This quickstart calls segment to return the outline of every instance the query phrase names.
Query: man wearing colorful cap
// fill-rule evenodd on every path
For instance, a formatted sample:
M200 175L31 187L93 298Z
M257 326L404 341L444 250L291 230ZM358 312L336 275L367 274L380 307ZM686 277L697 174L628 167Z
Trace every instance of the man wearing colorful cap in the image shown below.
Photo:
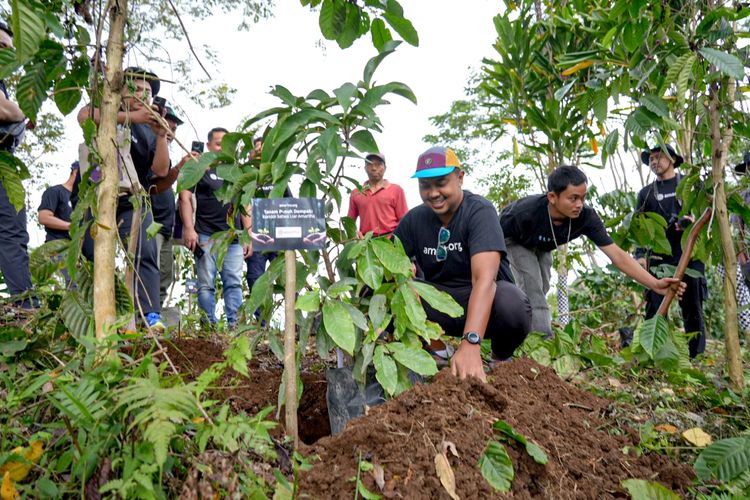
M428 319L439 324L447 335L462 337L460 345L450 361L452 373L461 377L474 376L486 381L480 351L480 341L485 338L491 339L493 356L497 359L508 359L530 331L531 307L524 293L513 284L506 257L506 248L497 213L492 204L483 197L462 189L464 173L453 150L445 147L432 147L419 157L416 172L412 177L418 179L420 195L424 203L406 214L394 232L403 245L406 253L416 264L417 276L451 295L464 309L465 314L458 318L452 318L424 304Z
M29 268L29 259L27 249L29 239L25 206L18 211L11 202L4 185L0 181L0 268L9 293L13 296L19 295L32 289L32 283ZM2 131L0 135L0 150L13 154L16 147L20 144L25 128L25 116L18 105L10 100L4 81L0 79L0 127ZM13 48L13 33L7 24L0 20L0 49ZM37 298L32 298L19 301L22 307L29 308L36 306Z
M170 163L167 139L168 129L162 126L162 122L156 115L159 109L151 104L152 98L160 91L160 81L154 73L138 68L132 67L124 70L124 81L121 100L121 108L117 116L118 126L128 126L130 133L130 152L137 177L137 182L144 188L148 186L152 177L165 177L169 170ZM159 273L156 241L148 236L147 230L154 220L149 209L141 212L139 238L136 250L135 269L135 282L136 298L150 328L161 331L166 327L161 320L161 309L159 299ZM122 192L118 196L116 213L119 236L126 245L130 234L131 224L135 211L130 200L132 193ZM90 116L97 125L100 121L99 109L86 105L78 112L78 120L82 125ZM82 250L86 257L93 260L93 239L87 230ZM78 175L72 196L77 199L77 190L81 175Z
M551 252L559 246L564 245L581 236L585 235L601 249L618 269L641 284L651 289L657 294L664 295L672 285L680 282L671 278L658 280L643 269L635 259L615 244L607 232L601 219L594 209L584 204L587 191L587 176L575 166L564 165L555 169L548 177L547 193L528 196L515 201L504 208L499 216L504 234L513 275L518 285L527 294L532 306L532 317L531 330L553 336L549 307L546 300L551 273L552 259Z
M348 216L355 220L359 217L360 221L359 237L372 231L374 236L381 236L389 234L394 230L408 210L404 192L401 187L388 181L384 177L386 166L385 156L380 153L371 153L365 157L365 168L368 178L361 190L356 189L351 193Z
M662 264L676 266L682 254L681 238L685 230L694 219L689 215L680 217L682 205L676 194L677 187L682 177L675 171L684 161L671 145L657 146L641 154L641 161L649 167L656 176L654 181L640 190L637 200L637 212L652 212L661 215L668 223L665 233L671 248L671 255L655 253L651 249L641 248L636 249L635 256L643 268L648 270ZM680 302L685 331L690 334L697 334L689 340L689 357L693 358L705 351L705 327L702 306L707 294L707 285L704 277L697 278L686 275L683 279L686 288ZM662 300L661 296L649 290L646 294L646 319L653 317L657 312ZM705 265L697 260L691 260L688 267L704 275Z

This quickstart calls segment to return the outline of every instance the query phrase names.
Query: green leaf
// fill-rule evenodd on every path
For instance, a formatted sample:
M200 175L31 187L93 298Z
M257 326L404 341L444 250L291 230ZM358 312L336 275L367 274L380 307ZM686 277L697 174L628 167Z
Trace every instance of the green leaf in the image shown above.
M744 436L719 440L705 448L700 454L694 465L698 477L705 481L716 479L727 482L732 480L750 469L750 436Z
M218 159L223 154L219 152L208 152L203 154L196 160L188 160L180 172L177 185L177 191L190 190L197 184L214 161Z
M510 491L514 475L513 464L504 446L500 443L494 440L489 442L479 460L479 464L480 471L487 482L496 490L505 494Z
M524 446L527 453L538 463L542 465L546 464L548 461L548 457L544 451L535 443L527 439L527 437L517 431L509 424L503 420L498 420L493 424L493 428L499 431L509 438L511 438Z
M39 62L27 68L20 80L17 87L16 97L20 108L30 120L36 121L37 113L46 95L47 87L48 89L44 63Z
M362 34L362 21L361 17L362 13L358 6L349 2L345 2L345 18L340 34L336 37L336 41L340 48L345 49L351 46L356 39Z
M379 151L377 144L370 131L368 130L358 130L352 134L349 140L350 144L356 149L362 153L370 153Z
M405 283L398 287L398 290L395 295L400 295L403 299L405 307L405 311L411 325L418 331L422 331L427 320L425 311L415 291Z
M462 306L455 301L451 295L434 287L433 285L422 281L412 280L409 285L415 288L420 297L435 309L448 315L454 318L460 317L464 314L464 310Z
M356 339L354 323L345 306L338 300L328 300L324 303L323 310L323 320L326 331L333 341L340 347L349 354L353 356Z
M10 48L0 49L0 79L8 78L21 64L17 62L15 49Z
M390 26L408 43L413 46L419 46L419 38L417 32L409 20L399 16L387 12L383 14L383 16Z
M319 20L319 24L322 35L329 40L336 40L343 31L346 20L346 2L343 0L323 0Z
M367 247L360 255L357 260L357 272L360 277L368 286L374 290L376 290L381 286L384 275L384 272L371 247Z
M656 482L639 479L628 479L621 481L621 485L626 488L632 500L679 500L681 497L664 486Z
M390 31L386 26L382 18L377 18L372 21L370 29L373 44L379 52L383 52L386 43L392 40L392 35ZM370 80L367 76L364 80L368 86ZM367 70L365 74L367 75Z
M705 47L699 50L699 52L707 61L713 65L722 73L735 79L740 80L744 78L744 66L740 59L733 55L725 52L710 48Z
M11 21L11 27L14 34L13 40L18 60L21 62L28 60L36 53L42 40L45 40L45 25L43 20L24 0L10 0L12 10Z
M7 151L0 151L0 181L5 189L11 203L18 212L25 206L25 191L22 182L22 176L18 174L20 169L23 173L26 169L25 165L16 157Z
M665 101L661 97L653 95L644 95L638 101L643 105L650 111L661 117L669 117L669 110Z
M59 80L55 86L54 100L61 114L66 115L73 111L78 105L81 99L82 93L75 80L68 75L65 79Z
M344 113L347 113L350 107L354 97L357 92L357 87L351 83L346 83L333 91L337 98L338 103L343 109Z
M643 322L639 327L639 334L638 336L640 345L649 356L653 359L666 341L669 335L669 326L667 320L662 316L658 314L653 317Z
M382 61L390 54L394 52L401 43L401 41L395 41L390 39L385 41L382 47L378 47L379 54L368 61L364 69L363 80L366 87L369 87L371 83L373 74ZM384 25L382 19L377 18L373 23L373 28L376 23L382 24L384 28L387 32L390 38L390 33ZM373 37L375 36L373 31Z
M375 294L370 299L368 313L368 315L373 326L376 329L381 326L386 315L386 305L387 297L382 294Z
M313 312L317 311L320 307L320 297L319 290L314 290L312 291L300 296L299 297L296 302L296 309L307 312Z
M376 378L383 387L387 394L392 395L395 393L397 387L398 377L396 362L385 352L383 345L376 345L373 360L376 371Z
M159 232L163 227L163 224L156 222L152 222L149 226L146 231L147 233L148 239L153 239Z
M381 239L373 239L370 243L375 254L384 267L392 273L407 276L411 276L412 267L411 262L404 252L394 245L393 241Z
M388 343L387 348L392 354L394 359L406 367L418 374L426 376L431 376L437 373L437 367L435 361L430 354L421 348L411 348L400 342Z

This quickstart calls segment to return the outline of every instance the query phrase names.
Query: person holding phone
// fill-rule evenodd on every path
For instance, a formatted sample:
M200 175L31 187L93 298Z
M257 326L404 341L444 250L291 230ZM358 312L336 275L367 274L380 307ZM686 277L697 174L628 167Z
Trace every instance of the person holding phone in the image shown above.
M214 325L217 321L215 313L215 283L218 272L222 280L225 314L228 327L233 328L237 322L237 315L243 299L242 286L243 257L249 257L252 252L252 247L240 245L236 237L228 247L221 269L217 267L217 255L213 249L214 241L212 237L215 233L232 230L228 221L232 217L234 228L250 229L250 217L242 214L230 205L222 203L216 196L216 191L222 187L223 181L217 174L215 168L209 168L205 173L193 190L184 190L179 193L179 205L184 227L183 234L184 244L195 253L198 284L198 303L210 325ZM208 132L207 148L209 152L221 152L221 143L224 136L228 132L225 128L217 127ZM193 191L195 195L195 214L193 214Z
M130 151L140 186L149 186L151 177L160 178L168 175L170 163L167 137L170 131L163 126L156 107L152 105L152 97L158 94L161 82L156 74L141 68L129 67L124 70L125 81L122 89L121 106L117 116L118 126L126 126L131 133ZM135 260L135 288L136 299L149 327L158 332L163 332L166 328L161 319L161 307L159 299L159 283L160 279L156 241L148 237L147 230L154 220L150 210L144 210L140 217L140 227ZM132 220L135 212L131 200L131 193L123 192L118 196L116 217L119 236L126 246L129 239ZM98 125L100 120L100 110L87 105L80 109L77 118L82 125L89 117ZM88 230L84 238L82 252L88 259L94 260L94 242ZM81 177L79 173L70 198L76 201Z

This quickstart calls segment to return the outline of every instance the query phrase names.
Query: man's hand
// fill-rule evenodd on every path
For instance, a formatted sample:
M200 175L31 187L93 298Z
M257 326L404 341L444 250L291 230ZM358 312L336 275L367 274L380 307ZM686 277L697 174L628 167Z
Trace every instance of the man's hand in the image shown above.
M183 236L184 243L186 247L193 251L198 243L198 236L197 232L193 229L189 229L185 228Z
M476 377L486 383L486 376L484 372L481 356L481 350L479 345L470 344L466 341L462 341L458 349L451 359L451 372L454 376L458 376L462 379L472 376Z
M243 258L247 259L248 258L252 256L253 252L253 248L251 244L244 244L242 245L243 251Z
M669 290L676 287L676 292L679 298L681 298L686 289L686 284L678 279L674 278L664 278L657 280L655 284L651 289L655 292L661 295L666 295Z
M643 257L636 259L636 261L643 269L647 270L647 260Z

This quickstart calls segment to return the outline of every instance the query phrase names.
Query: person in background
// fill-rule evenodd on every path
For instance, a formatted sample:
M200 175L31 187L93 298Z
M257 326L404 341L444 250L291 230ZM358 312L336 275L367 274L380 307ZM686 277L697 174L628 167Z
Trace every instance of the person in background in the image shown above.
M208 321L212 325L216 323L215 308L215 284L217 272L216 254L212 251L214 242L211 237L214 233L231 230L228 219L234 217L234 227L249 230L251 220L249 216L241 215L239 210L233 210L230 204L223 204L216 196L216 191L222 187L223 181L217 174L215 168L209 168L194 188L196 204L195 211L195 222L193 222L192 191L186 190L179 192L179 203L181 216L184 226L183 234L185 246L192 250L196 257L196 263L198 286L198 302ZM222 282L225 313L228 327L233 328L237 322L237 314L242 302L242 268L243 258L251 255L252 247L248 245L240 245L236 237L228 247L220 273ZM208 133L208 141L206 147L209 152L221 152L221 142L227 130L218 126Z
M512 202L501 211L500 218L514 279L530 300L532 308L532 318L531 329L552 336L551 317L546 299L552 267L552 250L585 235L599 247L619 270L659 295L664 295L673 286L678 286L679 281L671 278L658 279L644 270L633 257L617 246L608 234L601 219L594 209L585 204L587 189L587 176L576 166L562 165L548 175L547 193L528 196ZM680 285L680 294L685 285Z
M513 284L506 257L505 241L496 210L488 200L462 188L465 173L452 149L444 147L432 147L419 156L414 177L418 179L419 191L423 204L409 211L401 220L393 234L401 241L407 254L415 264L417 277L451 295L464 309L464 315L455 319L424 304L427 319L438 323L447 335L461 337L460 345L451 358L451 372L461 378L473 376L486 381L480 347L481 339L490 338L494 360L504 360L510 358L529 333L531 317L531 307L525 294Z
M644 270L651 270L656 266L663 264L677 266L682 254L681 239L685 229L694 221L692 216L679 217L682 206L676 194L681 177L675 170L685 161L670 145L666 145L664 150L661 146L657 146L648 151L643 151L641 155L642 162L650 167L656 178L653 182L642 188L638 195L636 211L659 213L667 222L665 232L671 248L671 255L659 254L647 248L636 248L635 257ZM707 285L704 277L696 278L686 274L683 279L686 288L680 302L685 332L695 335L688 341L690 357L694 358L705 351L705 327L703 315L703 302L707 295ZM659 309L662 298L656 291L647 290L645 295L646 299L646 319L653 317ZM703 276L705 272L705 264L694 259L689 262L688 267L698 272Z
M398 225L402 217L407 213L408 209L404 192L399 185L391 183L385 179L386 163L384 154L378 153L369 153L365 159L365 169L368 179L363 185L361 190L355 189L351 194L348 213L348 217L355 219L360 218L359 237L363 237L367 233L372 231L374 236L382 236L390 234Z
M0 180L0 266L9 294L14 298L32 290L32 285L27 247L29 240L25 206L18 210L12 204L5 187ZM26 118L18 105L10 100L4 81L0 79L0 150L13 154L22 139L26 126ZM13 49L13 33L7 24L0 20L0 49ZM38 306L38 299L33 297L15 300L17 304L26 309L30 309Z

